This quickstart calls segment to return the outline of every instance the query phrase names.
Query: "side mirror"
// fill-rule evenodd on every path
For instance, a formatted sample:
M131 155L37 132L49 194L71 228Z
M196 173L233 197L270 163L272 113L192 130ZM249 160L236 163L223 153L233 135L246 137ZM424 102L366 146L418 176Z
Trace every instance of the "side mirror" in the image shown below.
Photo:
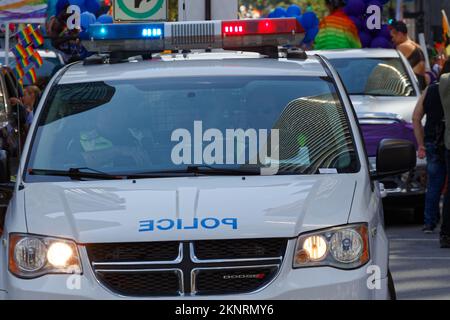
M416 149L413 143L407 140L391 139L386 139L381 141L378 148L376 164L376 171L371 174L372 180L379 180L391 176L399 175L410 171L416 167L417 162Z

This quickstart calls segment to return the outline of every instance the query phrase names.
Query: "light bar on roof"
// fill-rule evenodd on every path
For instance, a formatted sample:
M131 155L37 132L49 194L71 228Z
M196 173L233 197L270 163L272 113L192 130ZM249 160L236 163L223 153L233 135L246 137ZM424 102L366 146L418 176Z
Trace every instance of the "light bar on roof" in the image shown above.
M166 50L183 50L206 49L236 49L244 51L248 48L290 45L299 45L304 36L304 30L296 18L282 18L278 19L264 19L217 21L180 22L132 24L94 24L88 28L89 40L82 42L90 52L109 52L120 51L124 52L131 51L160 52Z

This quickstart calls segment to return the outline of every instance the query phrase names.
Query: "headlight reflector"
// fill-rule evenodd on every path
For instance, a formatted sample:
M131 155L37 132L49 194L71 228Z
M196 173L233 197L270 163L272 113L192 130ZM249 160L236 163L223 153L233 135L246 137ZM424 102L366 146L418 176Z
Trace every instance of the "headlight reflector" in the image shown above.
M363 250L363 242L361 236L354 230L349 229L339 231L334 234L331 239L331 253L335 259L339 262L344 263L352 263L360 258Z
M368 262L370 257L369 250L368 228L367 224L356 224L328 229L299 236L296 247L293 264L294 268L321 266L330 266L343 269L351 269L360 267Z
M318 261L322 260L325 256L327 252L327 244L325 239L321 236L313 236L306 238L303 244L303 248L309 256L310 261Z
M73 251L71 247L71 246L66 243L62 242L54 242L56 243L52 243L48 249L47 254L47 258L49 263L56 267L66 267L68 263L73 256Z
M16 262L19 269L25 272L34 272L40 270L45 264L45 258L46 248L44 244L40 239L34 238L24 238L17 242L14 252L14 258Z
M26 278L34 278L42 276L46 274L81 274L82 272L80 260L76 244L68 240L30 235L15 234L11 234L9 241L9 271L19 277Z

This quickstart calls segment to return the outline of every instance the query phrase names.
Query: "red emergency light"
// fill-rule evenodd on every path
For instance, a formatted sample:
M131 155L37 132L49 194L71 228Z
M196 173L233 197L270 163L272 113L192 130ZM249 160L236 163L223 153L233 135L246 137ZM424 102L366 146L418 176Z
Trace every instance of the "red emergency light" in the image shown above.
M223 37L232 36L255 35L265 35L288 34L305 33L304 29L296 18L279 18L277 19L240 20L236 21L222 21L222 33Z

